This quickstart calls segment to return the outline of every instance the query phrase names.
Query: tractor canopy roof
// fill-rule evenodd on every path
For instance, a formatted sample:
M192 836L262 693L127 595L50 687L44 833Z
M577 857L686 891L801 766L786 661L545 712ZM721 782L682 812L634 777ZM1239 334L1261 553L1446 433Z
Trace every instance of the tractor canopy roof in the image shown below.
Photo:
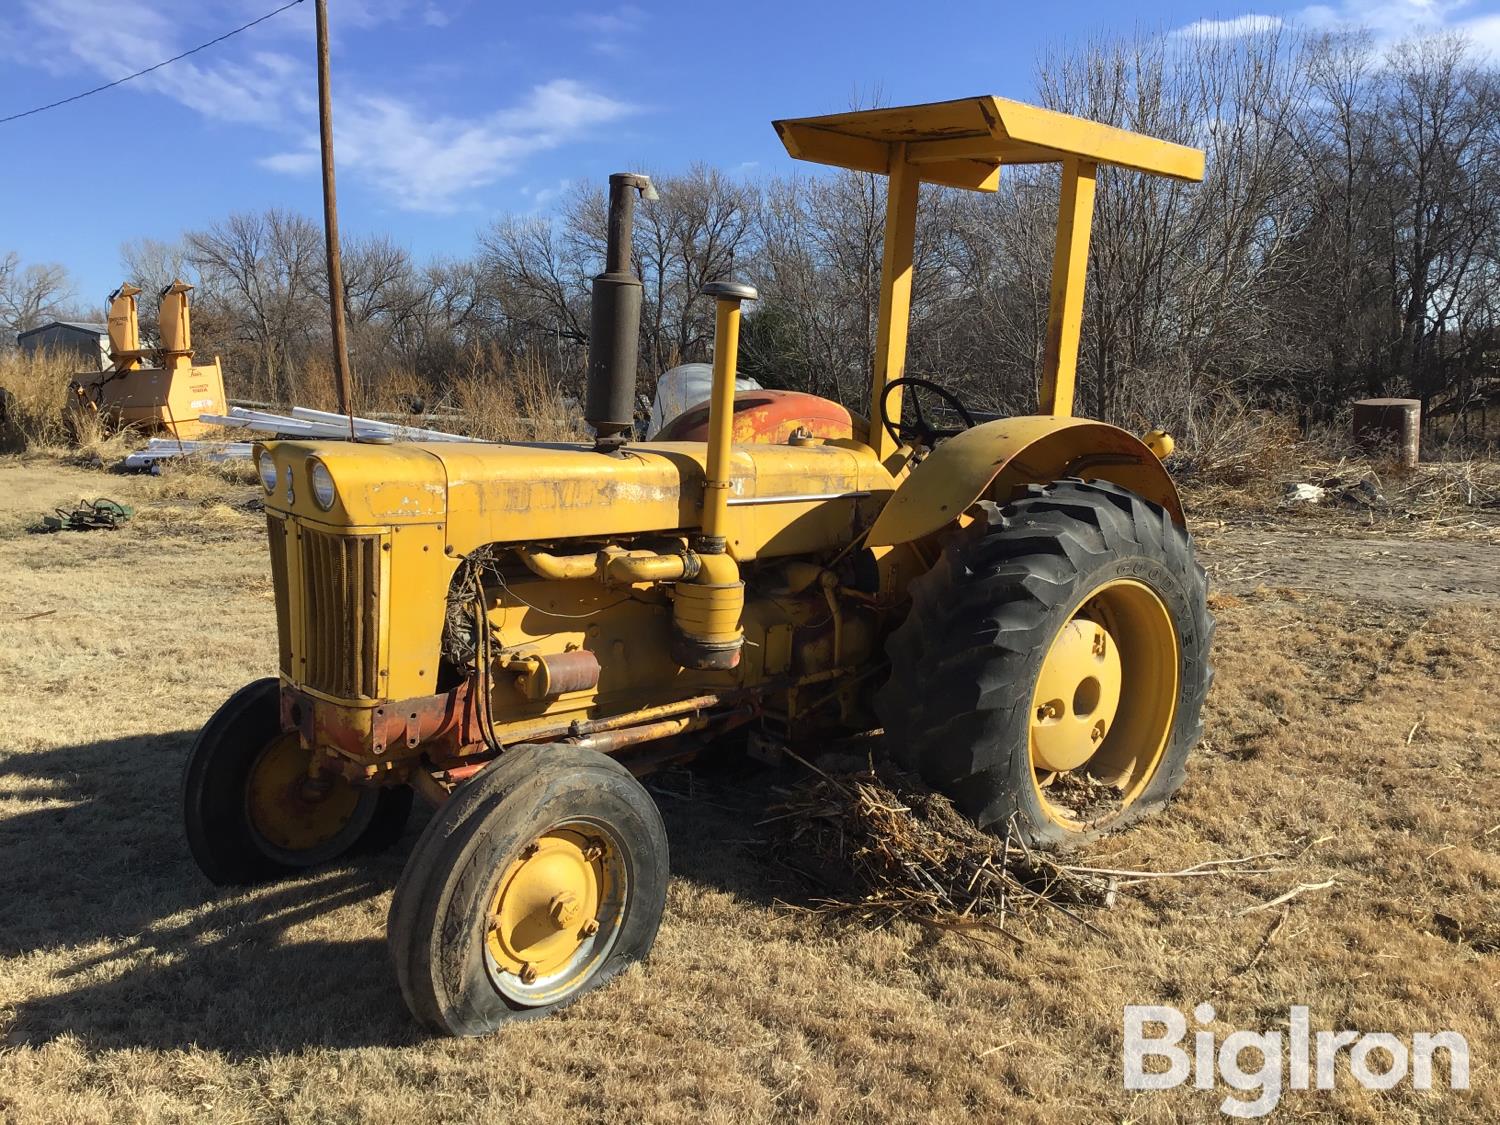
M791 157L864 172L888 174L894 157L913 167L921 181L980 191L996 191L1000 165L1061 162L1070 158L1095 164L1110 164L1190 182L1202 181L1204 170L1203 151L996 96L982 96L910 106L883 108L773 122Z

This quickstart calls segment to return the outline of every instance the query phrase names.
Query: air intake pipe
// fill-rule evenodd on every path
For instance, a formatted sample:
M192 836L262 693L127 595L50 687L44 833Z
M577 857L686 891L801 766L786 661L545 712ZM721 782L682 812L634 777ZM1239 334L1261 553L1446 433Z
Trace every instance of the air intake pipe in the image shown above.
M593 278L587 389L584 417L596 433L596 451L616 454L626 441L634 421L642 284L631 268L633 212L637 193L648 202L658 198L648 176L630 173L613 173L609 178L607 250L605 272Z
M756 290L748 285L721 280L704 286L702 292L716 301L716 327L701 532L693 546L699 569L690 579L675 584L672 643L673 657L686 668L727 671L738 666L743 642L744 585L737 563L728 550L730 534L728 499L730 491L735 387L742 301L758 299Z

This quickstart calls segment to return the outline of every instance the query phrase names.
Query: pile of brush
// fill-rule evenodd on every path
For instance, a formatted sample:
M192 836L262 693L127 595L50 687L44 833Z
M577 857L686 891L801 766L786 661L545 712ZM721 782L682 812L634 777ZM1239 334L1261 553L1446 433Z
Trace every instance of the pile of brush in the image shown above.
M781 862L821 886L824 895L809 908L816 912L881 925L900 917L946 929L982 928L1004 933L1007 917L1047 907L1087 925L1074 908L1112 906L1119 881L1113 873L1069 866L1027 847L1014 831L998 836L985 833L953 808L949 801L892 767L834 774L807 763L815 774L804 784L781 791L785 799L767 819L779 832Z

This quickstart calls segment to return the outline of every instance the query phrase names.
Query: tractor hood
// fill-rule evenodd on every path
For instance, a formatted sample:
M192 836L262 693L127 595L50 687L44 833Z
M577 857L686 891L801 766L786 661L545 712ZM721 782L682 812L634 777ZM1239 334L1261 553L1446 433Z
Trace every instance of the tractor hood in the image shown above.
M397 524L444 524L448 554L462 556L488 543L527 543L693 529L700 522L706 448L703 442L642 443L627 446L618 457L597 452L589 445L509 443L420 443L374 444L284 441L263 444L256 456L271 456L279 474L266 508L324 524L349 527ZM853 442L809 446L761 445L735 447L729 505L737 511L729 549L740 559L841 545L870 522L893 490L893 480L868 449ZM327 467L336 491L332 507L324 511L313 496L310 481L316 461Z

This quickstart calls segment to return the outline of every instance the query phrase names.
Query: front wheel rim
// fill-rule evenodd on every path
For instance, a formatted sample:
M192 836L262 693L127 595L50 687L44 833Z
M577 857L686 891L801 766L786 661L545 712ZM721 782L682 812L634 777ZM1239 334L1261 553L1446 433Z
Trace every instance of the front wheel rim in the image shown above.
M266 744L254 757L245 788L245 815L256 845L263 854L281 863L296 867L313 866L338 857L356 841L372 818L378 794L374 790L357 788L339 776L314 777L309 770L312 754L302 746L297 735L282 733Z
M493 986L508 1001L523 1008L559 1003L586 987L608 958L622 930L630 898L627 853L622 837L609 826L592 818L572 818L544 830L508 864L491 895L486 915L483 942L486 971Z
M1051 823L1078 833L1117 817L1143 794L1162 764L1175 721L1180 684L1180 640L1171 612L1159 594L1137 579L1117 579L1095 588L1084 597L1050 641L1034 686L1028 731L1028 762L1039 807Z

